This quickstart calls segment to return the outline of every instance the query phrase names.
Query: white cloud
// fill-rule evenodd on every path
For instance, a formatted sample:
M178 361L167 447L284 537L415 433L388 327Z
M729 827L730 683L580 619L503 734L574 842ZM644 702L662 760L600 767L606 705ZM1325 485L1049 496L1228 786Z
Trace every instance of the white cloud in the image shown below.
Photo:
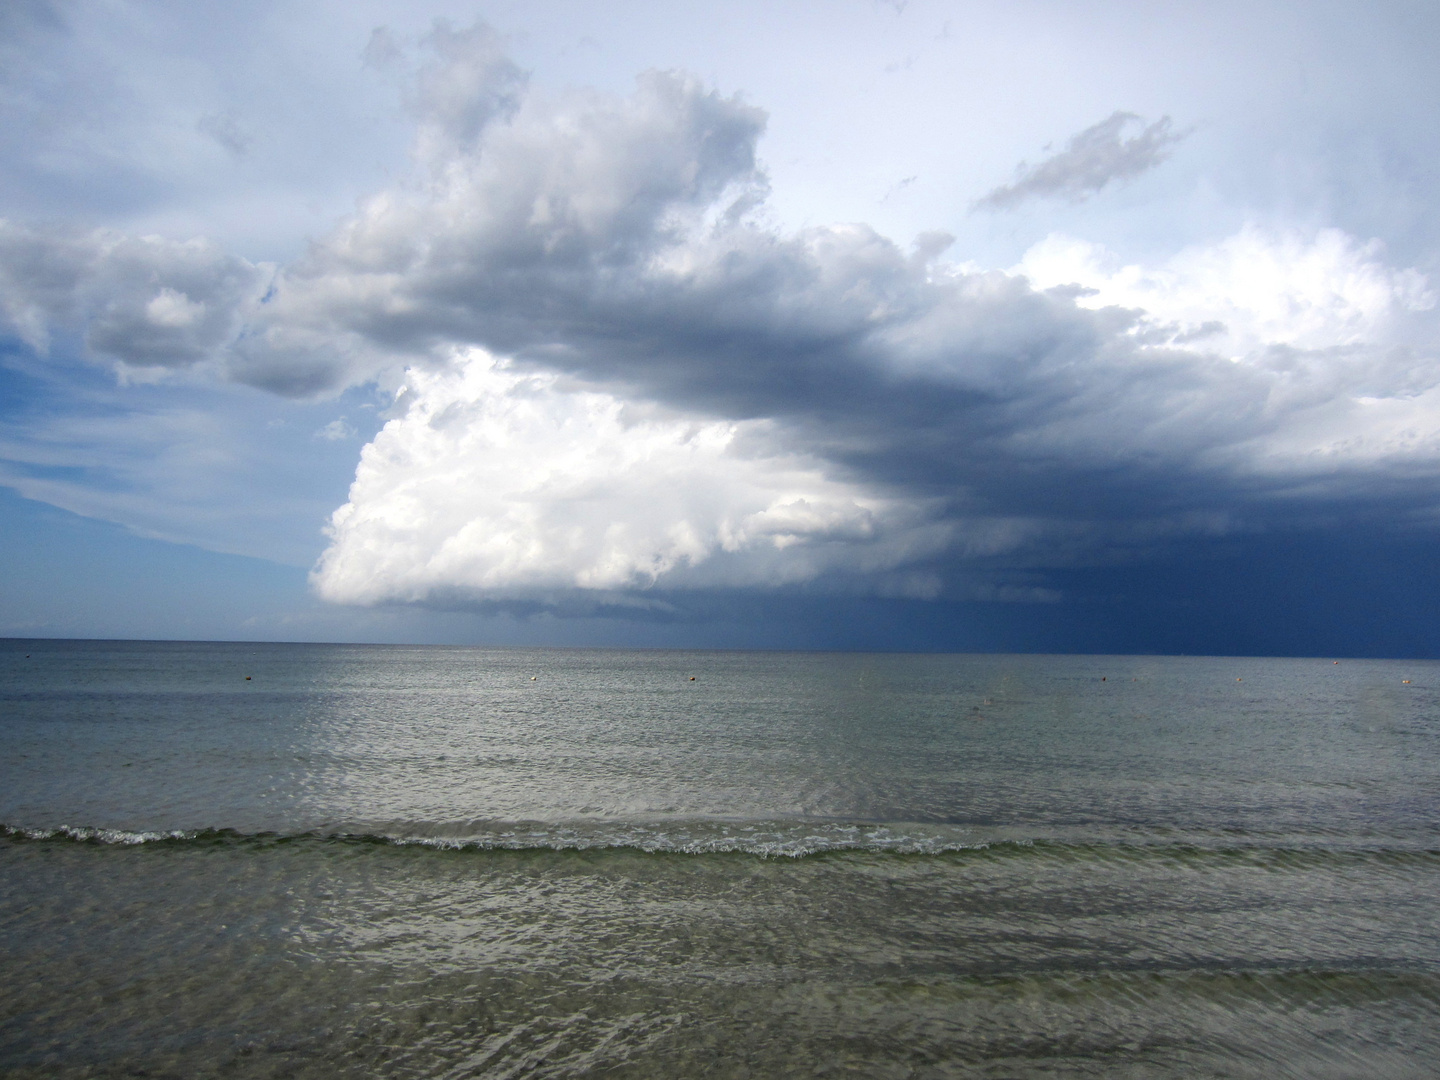
M201 321L206 311L206 303L191 300L187 295L167 287L162 287L145 306L145 318L151 326L159 328L181 329L194 326Z
M1432 310L1436 298L1425 277L1414 269L1395 270L1382 262L1383 250L1377 242L1363 244L1337 229L1324 229L1309 237L1293 231L1271 233L1251 224L1222 242L1186 249L1159 267L1123 263L1100 245L1056 234L1028 250L1016 270L1042 290L1076 284L1089 291L1076 297L1082 308L1114 306L1144 310L1149 333L1170 332L1170 340L1237 358L1252 356L1278 344L1304 350L1371 343L1391 337L1407 313Z
M775 447L770 424L709 420L563 383L553 374L524 374L480 350L468 350L444 372L412 371L399 401L404 414L390 421L364 452L348 502L332 517L331 544L313 578L322 597L342 602L439 601L484 597L537 598L578 589L618 591L664 587L781 585L804 582L838 568L868 572L885 571L945 547L949 529L926 521L926 509L826 475L823 462Z
M357 432L355 428L347 422L346 417L340 417L329 422L315 432L315 437L331 442L347 440L356 436Z
M1337 489L1353 483L1356 470L1372 470L1372 481L1384 484L1386 466L1403 472L1440 463L1440 410L1435 389L1440 383L1440 352L1425 314L1435 309L1436 296L1422 273L1386 266L1378 243L1363 243L1331 228L1310 236L1249 226L1217 244L1185 250L1158 267L1124 264L1100 246L1056 235L1029 250L1016 270L1041 288L1081 287L1077 303L1093 310L1115 305L1143 313L1128 333L1139 342L1225 358L1235 369L1235 384L1252 387L1242 396L1212 394L1203 405L1212 414L1227 409L1249 417L1227 439L1202 448L1208 458L1240 474L1261 473L1298 479L1330 475ZM1192 402L1187 411L1192 431L1200 427Z

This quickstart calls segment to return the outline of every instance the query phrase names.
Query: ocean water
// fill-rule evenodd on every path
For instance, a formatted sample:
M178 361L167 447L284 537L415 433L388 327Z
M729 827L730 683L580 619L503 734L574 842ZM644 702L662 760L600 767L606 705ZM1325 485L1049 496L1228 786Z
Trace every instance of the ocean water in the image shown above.
M0 642L0 1077L1415 1077L1440 1075L1440 663L1284 659L801 654L30 641Z

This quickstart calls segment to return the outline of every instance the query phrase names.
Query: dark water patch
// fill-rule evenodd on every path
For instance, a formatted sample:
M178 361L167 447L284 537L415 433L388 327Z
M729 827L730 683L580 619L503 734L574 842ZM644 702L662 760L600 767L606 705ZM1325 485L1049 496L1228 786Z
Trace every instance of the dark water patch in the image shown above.
M1421 1076L1440 1050L1440 934L1432 911L1440 870L1433 854L1376 853L1267 866L1250 852L1201 852L1199 859L1146 849L1093 859L1049 858L1043 847L922 855L840 852L800 859L609 850L442 850L343 840L216 836L133 846L37 841L0 843L0 1075L13 1076L476 1076L786 1076L852 1072L880 1076Z

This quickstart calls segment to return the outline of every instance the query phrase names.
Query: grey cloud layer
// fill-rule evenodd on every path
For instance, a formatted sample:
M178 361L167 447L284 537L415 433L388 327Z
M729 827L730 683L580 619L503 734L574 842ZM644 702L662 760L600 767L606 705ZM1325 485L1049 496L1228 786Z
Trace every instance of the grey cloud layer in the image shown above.
M763 114L676 76L651 75L629 101L592 97L521 109L511 121L488 128L471 153L456 153L439 179L419 195L382 198L280 279L266 329L250 338L241 376L280 390L353 378L343 352L304 351L304 368L288 357L287 340L342 342L417 356L460 341L717 417L782 419L806 448L872 479L1021 511L1039 504L1068 515L1081 470L1110 478L1083 498L1099 512L1110 498L1131 514L1136 484L1150 493L1159 512L1189 506L1199 494L1171 481L1176 471L1213 473L1245 463L1239 447L1275 431L1310 405L1327 404L1352 380L1384 384L1383 371L1404 366L1407 394L1433 383L1434 366L1346 339L1342 352L1287 346L1245 363L1180 345L1203 325L1167 325L1131 308L1088 309L1069 290L1037 291L1023 275L965 272L933 260L934 244L909 253L861 224L781 235L747 217L765 191L754 157Z
M205 240L177 242L157 237L133 237L106 230L87 232L30 228L0 219L0 311L12 332L40 353L47 350L53 329L80 332L90 350L136 367L181 368L216 357L234 342L246 314L256 309L270 276L269 269L226 254Z
M1080 201L1100 191L1112 182L1134 178L1154 168L1169 157L1171 147L1186 134L1175 132L1168 116L1147 125L1128 139L1123 137L1126 130L1142 120L1134 114L1118 110L1105 120L1073 136L1063 150L1032 166L1022 161L1014 183L997 187L975 203L975 209L1004 210L1034 198L1060 197Z
M440 27L414 94L422 178L372 199L343 227L279 272L228 257L208 245L95 234L63 236L8 225L0 234L5 312L15 330L39 348L50 325L83 327L90 348L134 366L214 365L229 378L294 397L323 394L411 366L418 372L465 371L464 348L476 345L515 362L502 391L430 385L422 408L372 447L343 521L327 565L346 569L336 598L413 600L509 587L494 562L477 562L480 526L501 514L516 537L527 520L587 540L544 537L545 567L513 580L621 586L683 576L715 551L746 559L745 535L792 562L715 578L736 584L795 581L795 565L881 576L910 559L942 576L959 560L1043 564L1159 545L1177 534L1258 527L1299 514L1387 513L1400 492L1412 518L1437 509L1437 366L1416 285L1387 275L1373 251L1345 244L1320 252L1338 282L1305 301L1325 317L1308 338L1263 321L1238 354L1214 343L1242 339L1243 304L1211 318L1176 286L1154 287L1143 303L1092 304L1063 277L1042 290L1026 274L968 271L936 259L944 241L925 237L909 252L862 224L782 233L764 224L765 177L755 158L765 114L680 75L650 73L628 99L582 93L548 101L530 93L488 30ZM519 493L534 514L449 494L484 477L460 459L485 440L430 437L435 424L496 415L484 395L505 394L507 417L536 404L549 418L514 421L520 431L565 431L603 414L600 458L639 461L617 448L645 425L626 419L624 401L661 405L671 419L649 430L655 485L593 495L596 478L567 458L564 514L544 506L545 480ZM999 207L1036 194L1082 195L1153 166L1177 137L1164 119L1123 140L1130 116L1118 113L984 201ZM738 501L666 517L649 512L678 482L663 461L678 446L696 462L683 483L702 486L706 470L726 470ZM799 559L803 545L888 544L885 557ZM626 505L646 521L643 545L590 543L596 532L625 525ZM373 583L381 565L440 567L389 592ZM386 551L404 514L448 522ZM600 398L578 399L562 383L526 383L524 372L568 379ZM836 520L879 523L837 533L816 507ZM1294 322L1293 295L1275 299Z

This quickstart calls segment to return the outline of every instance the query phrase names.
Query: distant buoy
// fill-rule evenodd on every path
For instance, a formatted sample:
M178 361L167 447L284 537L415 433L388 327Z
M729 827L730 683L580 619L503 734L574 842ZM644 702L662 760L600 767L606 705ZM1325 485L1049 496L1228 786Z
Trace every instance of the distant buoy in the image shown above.
M1102 681L1107 681L1107 677L1102 676Z
M1243 681L1243 679L1237 677L1236 681L1239 682Z
M1406 679L1405 679L1401 682L1405 684L1410 684L1412 680Z
M692 677L689 677L689 681L696 681L694 676L690 676Z
M1331 662L1335 665L1339 665L1339 661L1338 661Z
M531 679L531 681L537 681L537 677L532 676Z
M246 676L245 679L245 681L251 681L251 677L250 676Z

